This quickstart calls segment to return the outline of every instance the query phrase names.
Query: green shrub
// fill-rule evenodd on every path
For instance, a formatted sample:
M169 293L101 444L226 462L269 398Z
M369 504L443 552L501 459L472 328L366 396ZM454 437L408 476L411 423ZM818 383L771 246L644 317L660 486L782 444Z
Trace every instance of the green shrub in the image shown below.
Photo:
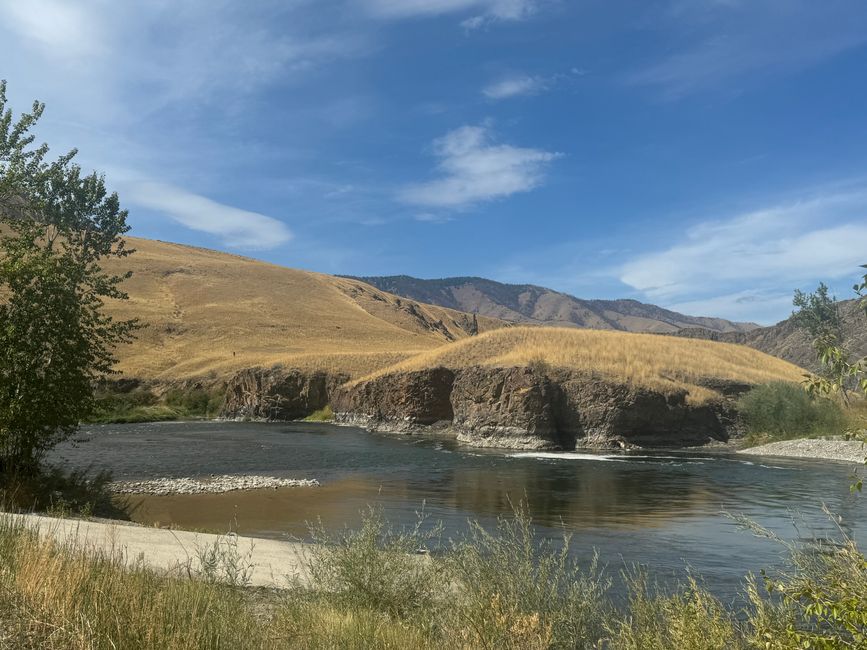
M667 650L671 649L710 650L724 649L731 650L748 647L733 615L713 596L691 576L687 584L672 594L665 594L659 589L649 585L646 573L639 570L625 576L629 591L629 605L625 616L614 619L609 624L611 639L610 648L618 650Z
M453 627L464 626L464 640L469 647L513 648L561 648L592 647L604 631L604 622L611 612L605 596L610 583L599 571L595 556L585 571L569 553L570 540L566 535L559 543L541 542L536 538L530 516L519 506L512 517L500 517L494 531L489 532L476 522L471 523L468 535L451 550L446 560L452 580L458 587L459 599L452 611Z
M847 420L845 413L837 403L829 399L812 396L800 386L786 382L775 382L755 387L739 399L737 406L739 414L750 436L757 438L764 436L771 439L785 439L817 435L829 435L841 433L846 426Z
M790 569L774 574L763 572L761 583L753 580L748 584L747 594L753 606L749 618L750 636L753 646L770 650L867 648L867 559L851 538L844 534L841 541L819 539L805 544L787 543L771 532L752 524L747 526L755 533L779 542L788 550Z
M307 558L308 571L317 587L327 594L332 603L353 609L379 611L394 617L428 615L435 608L437 597L444 593L445 582L442 564L418 553L440 534L438 526L428 533L423 532L424 520L420 519L414 528L407 530L396 530L386 523L380 510L372 507L363 515L361 527L355 531L346 529L336 533L328 533L320 523L311 530L313 540L321 546Z
M157 396L151 389L139 387L129 391L123 391L107 388L100 391L97 395L95 411L87 421L94 423L124 423L158 421L198 418L213 418L219 414L223 399L223 391L219 388L208 390L201 388L171 388L161 396Z

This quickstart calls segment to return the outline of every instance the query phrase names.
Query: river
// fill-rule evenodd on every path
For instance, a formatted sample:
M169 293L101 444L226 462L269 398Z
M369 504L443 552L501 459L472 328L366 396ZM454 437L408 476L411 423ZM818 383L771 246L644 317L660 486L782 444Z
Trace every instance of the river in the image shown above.
M320 519L327 528L357 525L366 506L379 505L392 524L414 524L420 511L444 525L447 538L461 535L471 518L491 527L499 516L510 516L513 503L527 503L540 538L561 538L564 532L572 533L572 549L580 558L589 558L595 550L613 575L633 563L645 564L662 583L683 578L687 566L721 597L732 598L740 591L744 574L781 565L784 548L742 530L727 514L741 514L787 539L839 536L837 528L822 511L822 503L842 518L841 529L867 546L867 497L849 493L854 466L842 463L750 457L726 452L693 450L616 453L528 453L470 449L447 439L379 434L326 424L282 423L191 422L90 426L52 452L49 461L74 469L111 470L116 481L218 474L255 474L320 480L320 487L239 492L217 495L139 496L127 498L134 521L220 532L232 529L241 534L271 538L308 538L308 523Z

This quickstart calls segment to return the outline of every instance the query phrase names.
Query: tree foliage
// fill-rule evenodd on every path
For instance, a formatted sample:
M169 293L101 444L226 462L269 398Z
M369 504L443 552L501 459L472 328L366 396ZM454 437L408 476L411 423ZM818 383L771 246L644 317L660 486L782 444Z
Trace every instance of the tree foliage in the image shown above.
M816 291L808 294L796 290L793 303L798 309L792 316L793 322L811 337L812 343L822 367L819 372L806 378L806 387L813 394L829 396L838 393L848 405L849 399L849 389L855 388L867 394L867 359L854 359L843 343L841 321L836 299L828 294L828 287L822 282ZM862 296L867 290L867 274L863 282L855 285L854 290ZM867 297L863 297L860 304L867 314Z
M103 177L95 173L85 175L74 161L75 150L48 162L48 145L34 146L33 129L45 107L36 101L31 110L15 120L7 104L5 81L0 83L0 471L31 469L45 450L72 433L92 408L94 380L113 372L115 346L130 339L137 325L136 321L115 321L104 313L104 301L126 299L119 285L128 276L109 273L99 264L106 258L123 258L131 253L121 236L128 231L126 210L121 210L117 194L107 192Z

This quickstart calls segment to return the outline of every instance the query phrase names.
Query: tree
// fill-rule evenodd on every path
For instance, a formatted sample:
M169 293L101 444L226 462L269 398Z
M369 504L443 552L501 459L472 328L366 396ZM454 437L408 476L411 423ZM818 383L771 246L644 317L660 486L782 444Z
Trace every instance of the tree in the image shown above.
M849 388L856 387L867 393L867 363L863 360L853 360L849 351L844 347L842 339L842 325L837 301L833 296L829 296L828 287L821 283L815 292L806 294L799 290L795 291L793 303L799 309L792 314L792 321L812 338L812 343L822 367L818 373L807 377L806 386L812 393L825 395L840 394L847 406L849 403ZM861 294L867 285L867 275L864 284L855 284L855 290ZM867 313L867 297L860 302Z
M867 357L852 361L850 352L843 346L839 316L834 299L828 298L827 287L822 283L814 294L804 294L796 289L794 303L800 310L792 315L795 322L813 336L813 344L823 368L819 374L808 375L805 380L805 386L810 393L824 395L841 394L848 406L849 400L846 387L853 386L867 397ZM867 272L860 282L855 284L853 288L857 295L861 296L859 307L867 317ZM863 487L863 479L858 479L852 488L860 491ZM863 431L858 437L866 441ZM867 265L862 265L861 269L867 269Z
M34 147L32 129L41 116L45 106L35 101L31 110L15 121L7 103L5 82L0 81L0 472L33 470L46 450L73 433L94 406L94 383L113 371L115 345L131 340L138 321L116 321L104 313L104 299L119 300L128 298L119 285L130 273L118 275L105 271L99 263L106 258L122 258L134 252L126 248L122 235L128 231L126 210L121 210L117 193L108 194L102 175L83 175L80 167L73 163L76 150L47 162L48 145Z

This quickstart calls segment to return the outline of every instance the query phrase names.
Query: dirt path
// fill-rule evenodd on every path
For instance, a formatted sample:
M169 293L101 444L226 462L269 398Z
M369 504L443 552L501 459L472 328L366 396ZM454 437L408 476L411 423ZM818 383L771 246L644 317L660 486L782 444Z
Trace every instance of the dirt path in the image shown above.
M243 537L232 535L220 535L144 527L123 522L104 522L54 518L36 515L7 515L37 530L40 535L53 538L61 542L72 542L82 549L93 552L122 552L125 560L131 564L141 559L146 566L158 570L185 575L199 570L201 554L215 548L220 549L223 565L218 561L217 575L225 577L227 567L232 564L249 573L249 586L277 588L286 587L294 575L304 582L308 580L303 568L303 558L313 547L298 543Z

